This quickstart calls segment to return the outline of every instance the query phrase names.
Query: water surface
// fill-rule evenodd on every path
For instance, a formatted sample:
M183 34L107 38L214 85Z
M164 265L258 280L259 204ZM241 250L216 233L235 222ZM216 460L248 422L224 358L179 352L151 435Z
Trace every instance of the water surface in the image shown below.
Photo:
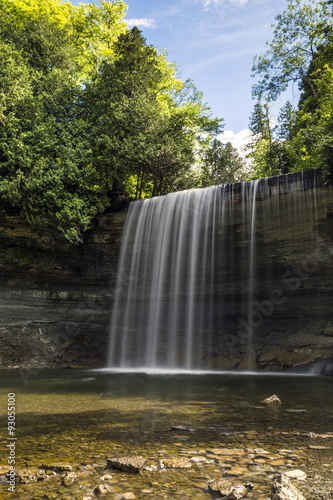
M177 374L112 373L77 370L0 372L1 392L0 418L2 433L1 466L7 465L7 393L16 393L17 430L16 455L18 468L32 470L55 463L70 464L78 477L71 486L63 486L61 473L34 484L16 484L16 494L8 492L3 475L1 498L33 499L94 499L93 490L108 473L113 479L106 478L103 483L109 485L109 492L102 498L117 499L124 493L133 493L137 498L154 499L211 499L206 484L211 480L227 476L236 480L253 482L255 488L245 497L260 500L269 499L274 473L301 468L308 475L307 480L295 482L308 499L331 498L328 492L333 491L333 402L332 379L319 377L236 374L195 375ZM140 475L106 470L106 457L123 457L143 455L157 469ZM186 457L191 460L192 467L188 469L160 469L160 459ZM275 393L283 400L281 405L270 407L262 405L259 401ZM174 431L171 426L188 426L193 431Z

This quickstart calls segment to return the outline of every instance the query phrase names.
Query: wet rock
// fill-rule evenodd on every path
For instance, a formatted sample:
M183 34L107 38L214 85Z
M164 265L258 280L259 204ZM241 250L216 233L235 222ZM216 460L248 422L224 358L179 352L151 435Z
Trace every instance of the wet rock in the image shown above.
M134 473L139 473L144 467L147 463L147 460L141 456L134 456L136 457L131 457L113 458L107 459L107 469L113 468L127 472Z
M109 486L105 484L99 484L93 489L93 493L98 496L104 494L109 493L111 490L110 486Z
M112 475L108 474L104 475L100 477L100 481L107 481L112 479Z
M330 449L330 447L328 446L313 445L309 445L309 449L316 450L321 450Z
M46 470L41 469L39 470L35 473L38 481L40 481L46 479L48 476L45 471Z
M269 454L269 452L261 448L255 448L254 450L253 448L253 453L261 455L265 455Z
M136 500L136 496L130 491L129 491L125 493L119 493L119 494L114 496L114 500Z
M190 459L185 457L180 457L178 458L168 459L164 459L160 460L160 465L163 469L165 467L168 468L188 468L192 467L192 465Z
M207 458L204 456L197 456L195 457L191 457L190 461L191 460L194 463L203 463L207 462Z
M10 467L8 466L0 466L0 476L3 475L7 475L10 470Z
M218 370L226 370L232 367L234 364L231 360L226 357L222 356L215 357L211 358L208 360L203 362L203 367L207 369Z
M158 468L156 465L147 465L149 466L145 466L142 468L142 472L153 472L159 469Z
M211 448L213 449L208 449L207 452L216 455L227 455L240 456L245 454L245 452L243 449L237 448Z
M317 436L315 433L311 432L306 432L308 433L303 433L303 434L305 437L316 438Z
M289 479L285 474L281 474L274 479L273 488L273 492L271 500L305 500L305 498L299 490L294 486L292 484Z
M29 470L24 470L22 471L18 471L17 476L16 474L16 479L18 483L27 484L36 483L38 480L37 475Z
M223 500L238 500L244 497L247 492L245 485L232 483L231 480L221 479L219 480L214 480L208 484L208 488L212 491L218 493Z
M171 430L182 431L194 432L194 429L187 426L179 425L175 426L171 426Z
M276 404L281 404L281 401L276 395L272 395L272 396L261 401L261 404L267 404L265 405Z
M283 473L289 478L303 480L307 477L306 473L301 470L297 469Z
M228 476L229 475L233 475L237 476L246 474L247 472L248 474L248 470L246 467L242 467L238 465L233 465L230 470L227 471Z
M22 470L18 470L16 474L16 479L18 483L27 484L34 483L38 481L40 481L47 478L48 477L45 471L46 470L37 470L39 469L31 470L26 469Z
M73 472L66 472L62 479L62 483L66 486L70 486L71 485L76 481L77 477L77 475Z
M256 368L256 362L257 358L256 354L252 354L247 357L241 360L241 361L237 367L237 370L240 371L252 370Z

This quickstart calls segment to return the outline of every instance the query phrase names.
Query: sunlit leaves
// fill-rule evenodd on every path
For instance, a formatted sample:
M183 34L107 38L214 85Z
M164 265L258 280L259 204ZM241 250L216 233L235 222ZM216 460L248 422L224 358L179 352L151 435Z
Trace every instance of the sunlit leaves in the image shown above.
M309 0L305 3L301 0L288 0L287 9L281 14L276 17L276 24L272 26L274 28L272 41L267 43L268 49L264 55L256 55L253 62L253 76L259 76L259 81L253 87L253 95L257 97L263 96L268 100L276 100L279 95L287 89L290 84L303 82L307 80L312 85L307 73L309 65L319 46L327 41L327 33L332 30L332 17L330 9L325 1Z

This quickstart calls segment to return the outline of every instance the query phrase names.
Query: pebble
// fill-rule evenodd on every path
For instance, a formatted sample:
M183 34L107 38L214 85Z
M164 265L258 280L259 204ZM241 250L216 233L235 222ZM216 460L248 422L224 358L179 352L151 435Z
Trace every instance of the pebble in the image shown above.
M171 426L171 430L182 431L194 432L194 429L193 428L181 425L176 425L178 426Z
M93 493L96 495L102 495L110 492L111 490L111 489L108 485L100 484L93 489Z
M107 481L112 479L112 475L108 474L104 475L100 477L100 481Z
M194 463L200 463L208 461L206 460L208 459L204 456L197 456L195 457L191 457L191 461Z

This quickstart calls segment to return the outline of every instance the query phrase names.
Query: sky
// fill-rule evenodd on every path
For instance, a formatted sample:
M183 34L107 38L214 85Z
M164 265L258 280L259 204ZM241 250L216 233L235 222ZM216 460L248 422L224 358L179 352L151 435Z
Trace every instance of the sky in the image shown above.
M251 88L255 81L251 76L252 61L255 54L263 54L266 49L266 42L272 39L272 30L271 25L275 20L276 15L283 12L287 5L287 0L124 0L128 7L125 19L131 28L134 24L141 29L148 43L154 46L159 50L166 49L169 61L177 63L181 79L191 78L196 86L204 95L204 100L210 107L214 116L224 119L224 134L236 147L248 133L249 118L255 102L251 99ZM287 97L283 97L272 107L271 116L275 120L279 109L288 98L296 106L298 98L290 92ZM89 3L89 0L81 0L82 3ZM72 0L74 6L79 2Z

